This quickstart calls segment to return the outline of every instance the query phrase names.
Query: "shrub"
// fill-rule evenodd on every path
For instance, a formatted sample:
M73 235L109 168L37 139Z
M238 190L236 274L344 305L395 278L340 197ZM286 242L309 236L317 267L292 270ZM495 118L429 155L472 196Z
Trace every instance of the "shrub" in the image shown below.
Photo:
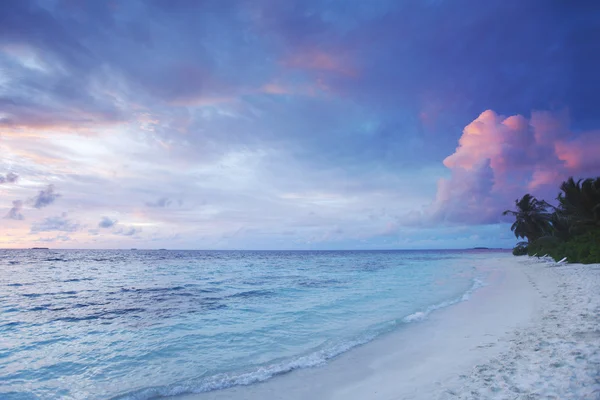
M538 256L552 255L562 244L563 242L557 238L552 236L545 236L534 241L528 245L528 255L533 256L537 255Z
M567 261L571 262L588 264L593 263L600 263L600 229L592 231L574 237L565 243L564 248L564 256L567 257Z
M512 251L512 254L516 256L523 256L528 254L528 247L526 242L520 242L522 243L518 243Z
M543 256L547 254L557 261L561 260L566 257L568 262L573 263L581 263L585 264L596 263L600 263L600 229L596 229L573 237L566 241L562 241L554 237L543 237L528 245L528 254L531 255Z

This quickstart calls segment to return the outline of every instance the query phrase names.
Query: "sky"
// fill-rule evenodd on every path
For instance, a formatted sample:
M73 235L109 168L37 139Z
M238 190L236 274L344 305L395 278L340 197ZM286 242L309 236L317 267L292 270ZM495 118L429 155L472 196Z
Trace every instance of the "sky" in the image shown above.
M600 5L596 2L557 0L490 1L460 0L285 0L3 0L0 4L0 248L45 247L64 248L277 249L444 249L482 246L510 248L517 243L502 212L527 192L552 202L562 179L600 176L600 50Z

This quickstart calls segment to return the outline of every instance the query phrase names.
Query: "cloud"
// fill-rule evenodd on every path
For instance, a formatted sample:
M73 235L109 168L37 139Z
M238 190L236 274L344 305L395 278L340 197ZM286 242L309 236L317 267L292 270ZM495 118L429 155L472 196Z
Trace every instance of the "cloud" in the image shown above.
M18 181L19 177L20 176L12 172L9 172L6 176L0 175L0 184L9 183L14 183Z
M555 144L555 148L557 156L560 160L564 162L565 167L570 170L582 171L590 175L596 175L600 174L600 130L584 133L579 137L564 141L560 141Z
M3 121L11 126L76 127L76 133L82 128L110 122L131 123L134 108L170 117L182 112L190 114L190 135L180 138L174 123L162 122L155 128L162 141L184 144L194 156L205 140L215 147L239 146L252 139L259 146L267 139L299 142L298 150L335 165L354 163L357 158L379 163L383 159L417 163L446 154L444 145L453 144L454 136L425 130L418 117L455 124L454 111L464 112L460 117L479 111L482 104L523 113L533 104L564 103L582 91L597 93L594 79L595 63L586 56L594 44L584 40L574 41L591 27L591 9L569 10L579 22L573 25L549 7L540 7L533 22L527 5L509 6L500 1L487 2L465 9L461 2L406 2L380 1L368 6L359 2L303 1L299 0L276 4L269 0L222 5L217 2L129 2L113 8L106 2L85 2L75 7L62 2L47 8L42 1L7 1L0 19L0 54L11 78L0 102ZM322 103L305 104L298 88L315 86L316 82L339 97L348 98L359 110L349 109L348 104ZM251 91L262 86L267 93L297 92L283 103L258 101ZM368 134L355 127L367 122L393 127ZM229 122L232 108L244 117L242 123ZM594 102L581 100L569 105L576 110ZM477 22L495 16L494 21L484 28ZM429 29L439 25L439 14L445 17L442 29ZM222 113L211 122L205 115ZM486 36L472 33L485 28ZM497 21L512 20L510 27ZM188 102L195 107L177 107ZM522 90L526 77L528 90Z
M60 194L55 192L54 185L49 184L46 189L40 191L37 196L36 196L31 200L33 203L33 207L39 209L51 205L57 198L61 196Z
M39 238L34 241L37 242L54 242L63 241L61 242L71 241L72 239L67 235L57 235L56 237L44 238Z
M13 206L5 217L7 219L19 220L23 220L24 216L22 215L21 211L23 207L23 202L20 200L16 200L12 202Z
M111 232L113 235L128 236L133 236L141 232L142 230L141 228L137 228L133 226L124 226L118 223L117 219L112 219L108 217L104 216L98 224L98 229L88 229L88 233L93 236L101 234L101 229L106 229L113 228Z
M244 226L243 233L229 239L229 246L249 247L290 246L301 240L339 240L380 231L390 220L389 233L402 226L397 216L432 201L443 166L440 161L454 152L462 128L485 108L524 115L532 109L567 106L573 119L574 135L555 113L480 122L496 128L503 135L465 136L461 150L447 160L446 180L440 182L436 204L411 214L411 222L423 223L420 213L435 216L435 221L496 221L498 208L523 189L545 194L567 171L598 171L593 154L597 126L598 58L593 58L598 10L561 4L545 7L543 1L525 2L434 2L295 0L284 1L126 1L115 8L111 1L4 0L0 14L0 102L0 172L17 171L28 180L18 187L0 186L30 207L44 207L56 200L55 191L27 202L40 189L30 189L41 182L60 182L61 204L73 219L90 222L92 241L77 241L78 245L114 246L142 226L149 238L155 232L181 232L180 246L211 247L213 238ZM24 241L32 239L6 222L0 233L12 232ZM122 221L102 229L106 209ZM377 219L368 219L369 210L384 210ZM294 237L277 234L287 229L298 232ZM471 205L481 213L464 212ZM178 205L177 198L186 198L185 206Z
M173 201L166 197L162 197L157 200L158 201L152 202L145 202L146 206L156 208L165 208L169 207L172 203L172 202Z
M58 216L45 218L43 221L33 223L30 230L30 233L48 232L53 231L71 232L75 232L79 230L81 226L79 223L73 221L68 219L66 213L61 214L63 215Z
M116 235L127 236L133 236L143 231L139 228L137 228L132 226L130 227L124 227L114 230L112 233Z
M600 142L597 131L575 135L569 128L567 113L533 112L529 120L519 115L504 117L488 109L465 128L455 152L444 160L444 164L451 172L450 178L439 179L436 199L430 211L434 221L471 224L500 222L500 212L511 207L514 200L528 192L552 202L557 196L559 183L571 176L579 177L600 173Z
M115 102L113 97L102 91L92 92L101 73L100 60L97 55L83 44L75 26L66 27L65 15L61 15L61 6L53 10L44 8L38 1L24 0L26 1L8 1L3 4L3 12L0 19L0 60L5 71L11 78L3 88L0 105L3 112L0 116L0 126L16 128L56 127L79 127L105 121L113 122L122 120L122 112ZM99 15L99 8L89 11ZM25 31L20 27L24 24L30 27Z
M119 221L111 219L108 217L102 217L101 221L99 222L98 227L103 228L111 228Z
M334 56L332 52L327 52L316 48L312 48L292 54L283 60L282 63L286 68L292 68L332 72L347 76L354 77L357 75L357 71L350 66L351 57L344 58Z

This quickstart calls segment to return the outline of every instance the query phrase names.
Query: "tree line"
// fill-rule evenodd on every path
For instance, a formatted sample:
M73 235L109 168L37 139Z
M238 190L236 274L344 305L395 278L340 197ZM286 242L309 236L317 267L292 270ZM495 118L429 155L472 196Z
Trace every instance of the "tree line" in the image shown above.
M502 214L515 216L515 221L510 228L517 238L527 239L519 242L513 250L513 255L550 256L557 261L564 259L572 263L600 263L600 177L576 180L571 177L560 185L560 191L557 198L558 205L554 206L543 200L539 200L530 194L526 194L515 202L516 210L507 210Z

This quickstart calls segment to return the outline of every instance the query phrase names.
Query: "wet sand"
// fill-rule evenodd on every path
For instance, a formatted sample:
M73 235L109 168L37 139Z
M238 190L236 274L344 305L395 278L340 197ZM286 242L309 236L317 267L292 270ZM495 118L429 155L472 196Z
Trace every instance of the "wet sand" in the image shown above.
M182 400L263 399L343 399L347 400L408 399L600 399L600 265L575 265L561 264L523 257L496 258L492 257L477 267L490 273L485 286L474 293L469 300L432 313L424 320L404 327L339 356L321 367L297 370L261 383L178 397Z

